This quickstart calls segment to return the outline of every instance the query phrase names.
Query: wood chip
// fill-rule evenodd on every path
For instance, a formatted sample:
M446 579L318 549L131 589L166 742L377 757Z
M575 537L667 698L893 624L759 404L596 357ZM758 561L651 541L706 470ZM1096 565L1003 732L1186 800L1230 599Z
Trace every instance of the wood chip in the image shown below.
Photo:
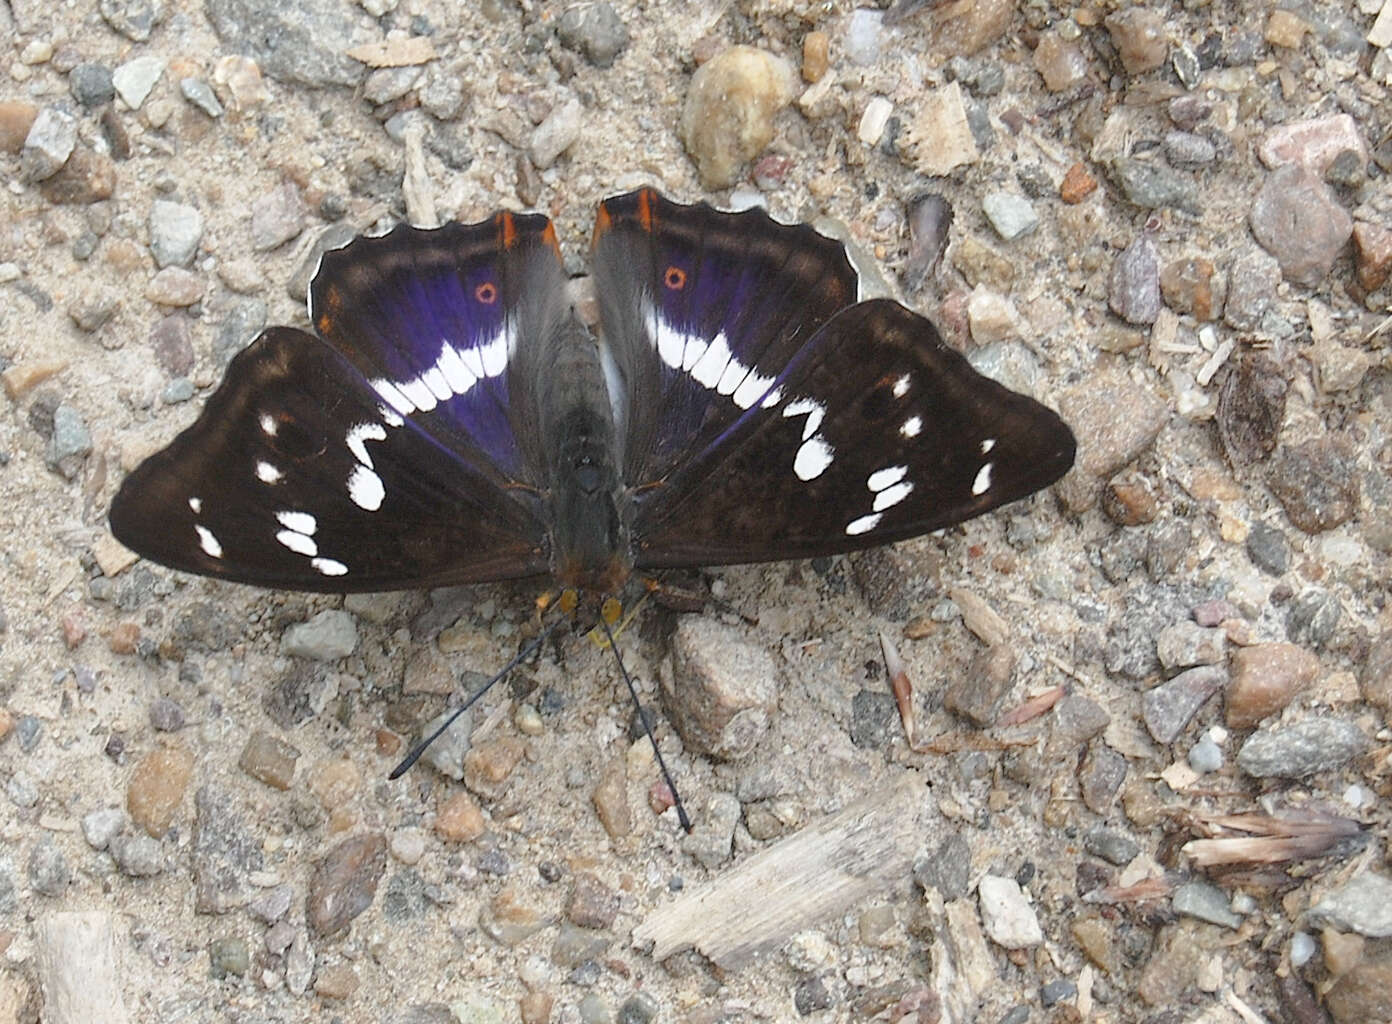
M739 969L758 955L779 948L792 935L841 913L863 900L908 886L913 856L921 840L927 801L923 777L907 771L900 781L881 792L805 828L752 857L714 881L649 914L633 931L634 946L651 947L651 956L658 961L693 947L725 970Z
M949 597L961 610L964 623L970 631L989 647L1005 642L1009 635L1009 628L1005 619L998 613L981 597L972 591L956 586L949 591Z
M420 36L388 40L378 43L367 44L350 49L345 53L348 57L374 68L410 66L424 64L434 59L437 55L430 37Z
M125 1024L130 1019L124 1004L116 956L114 916L104 911L50 912L38 920L35 938L37 971L43 991L44 1019L55 1021L102 1021L108 1024Z
M91 545L92 554L103 575L109 579L118 575L137 561L138 556L116 540L109 534L103 533Z

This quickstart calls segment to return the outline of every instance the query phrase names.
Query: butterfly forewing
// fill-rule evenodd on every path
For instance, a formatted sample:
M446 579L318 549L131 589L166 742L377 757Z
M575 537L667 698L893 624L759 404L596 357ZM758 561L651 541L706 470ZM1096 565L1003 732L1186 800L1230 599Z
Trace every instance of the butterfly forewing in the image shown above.
M873 300L843 310L810 339L776 378L772 394L657 486L638 493L634 533L639 538L636 565L653 568L780 560L828 555L915 536L962 521L1025 496L1053 482L1072 465L1075 439L1051 410L976 373L962 357L945 346L930 322L890 300Z
M390 414L408 418L481 472L498 471L497 482L522 481L538 487L544 444L536 429L534 342L551 333L567 314L563 272L554 231L547 217L503 212L475 225L450 224L430 230L401 225L385 236L359 239L325 255L310 290L311 316L317 332L364 376Z
M594 275L600 303L605 344L618 369L625 478L638 486L658 481L719 435L765 395L773 379L819 327L856 298L857 279L841 245L804 226L778 224L761 210L723 214L704 204L689 206L668 201L649 188L606 200L601 207L593 244Z
M111 507L112 532L135 551L176 568L250 583L301 590L381 590L520 577L547 571L545 514L539 494L542 448L535 405L536 345L565 313L563 279L549 221L502 214L483 224L425 232L407 228L327 254L312 287L312 314L320 337L284 327L267 331L232 362L223 383L192 427L127 478Z

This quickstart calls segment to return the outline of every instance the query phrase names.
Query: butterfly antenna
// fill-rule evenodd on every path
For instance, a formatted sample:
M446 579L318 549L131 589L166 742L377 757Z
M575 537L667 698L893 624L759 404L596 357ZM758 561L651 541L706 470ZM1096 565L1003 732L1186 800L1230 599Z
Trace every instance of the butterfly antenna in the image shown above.
M554 622L528 644L510 661L491 678L470 695L461 706L454 710L444 722L428 736L419 741L389 775L389 779L396 780L411 768L431 744L445 732L456 720L514 668L537 651L555 630L563 619Z
M676 785L662 755L649 718L641 703L635 686L619 654L614 634L607 619L602 614L599 621L603 627L610 648L613 652L621 674L651 744L664 781L670 790L682 829L689 834L693 831L693 826L681 800Z

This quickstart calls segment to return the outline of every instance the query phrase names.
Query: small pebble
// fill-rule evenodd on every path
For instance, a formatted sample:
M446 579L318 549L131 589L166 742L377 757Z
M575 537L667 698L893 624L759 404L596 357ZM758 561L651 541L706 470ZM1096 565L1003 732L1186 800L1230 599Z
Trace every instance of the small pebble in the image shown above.
M1277 261L1285 278L1293 283L1306 287L1316 287L1325 279L1337 257L1352 235L1353 221L1331 189L1313 173L1294 163L1279 168L1268 175L1250 211L1249 220L1253 236Z
M151 250L159 267L179 266L186 267L191 263L201 240L204 228L202 215L196 208L180 203L156 199L152 205L148 223Z
M317 937L329 937L345 929L354 919L371 905L386 864L386 840L381 834L369 833L344 839L318 862L310 879L306 903L306 918L308 926Z
M307 212L298 188L293 183L286 183L252 201L251 210L251 245L254 251L269 251L297 237L304 228Z
M461 790L448 797L438 810L434 824L434 830L445 842L468 843L478 839L486 830L486 821L477 800L467 790Z
M1043 941L1043 933L1034 910L1014 880L986 874L977 885L981 913L986 933L994 942L1008 950L1023 949L1040 945Z
M846 33L843 39L843 51L853 64L864 67L871 66L877 62L880 56L883 31L883 12L862 7L853 10L847 22Z
M1354 722L1329 718L1317 718L1253 734L1239 750L1236 763L1242 771L1255 778L1278 778L1299 779L1341 767L1368 747L1368 739Z
M1226 691L1226 723L1229 728L1248 728L1285 708L1297 695L1310 687L1318 677L1320 669L1318 658L1312 653L1293 644L1279 643L1264 643L1242 648L1234 652L1231 661L1232 680Z
M1143 7L1134 7L1108 16L1104 21L1124 68L1129 75L1136 76L1159 68L1166 60L1168 53L1164 18L1161 12Z
M211 975L215 979L221 979L229 976L242 977L250 969L250 954L246 942L238 937L226 937L213 940L209 950Z
M21 170L26 180L34 182L46 180L57 174L69 159L77 143L77 121L72 115L53 107L44 107L39 110L26 137L21 155Z
M988 193L982 201L983 211L998 235L1005 241L1012 241L1035 230L1039 223L1039 217L1028 200L1013 193L996 191Z
M1201 775L1218 771L1222 768L1224 760L1222 750L1212 739L1205 737L1193 746L1188 753L1187 760L1191 768Z
M193 755L182 746L171 746L150 752L136 764L127 786L127 809L133 822L155 838L160 838L169 830L192 776L194 761Z
M69 87L75 99L83 106L89 108L99 107L111 102L115 95L112 71L103 64L93 63L86 63L75 66L69 74Z
M628 45L630 40L629 33L621 17L607 0L597 0L597 2L571 6L564 11L556 23L557 37L564 46L582 53L595 67L608 68Z
M106 849L111 839L121 832L126 822L126 813L118 807L108 807L94 810L83 816L81 823L82 832L89 846L97 850Z
M578 98L570 96L555 105L545 119L535 128L528 146L528 153L533 164L538 170L544 170L552 166L559 158L581 135L586 111Z
M1109 280L1109 305L1113 312L1130 324L1149 324L1154 322L1161 309L1158 259L1155 246L1147 236L1141 235L1129 244L1115 260Z
M256 731L248 739L239 758L238 767L248 775L276 789L288 790L292 784L299 751L287 742L265 731Z
M166 732L173 732L182 729L186 723L186 717L182 706L176 701L167 697L159 697L151 703L148 712L150 723L157 731Z
M744 165L760 154L773 138L775 115L798 94L797 73L788 62L766 51L748 46L730 46L697 69L688 88L679 133L707 189L725 188L735 184Z
M334 661L350 656L357 647L358 637L356 625L350 613L336 609L327 609L318 613L307 622L294 624L287 628L281 639L281 652L287 655L306 658L318 661Z
M158 305L179 308L188 307L198 302L204 294L205 285L201 276L196 273L178 266L168 266L156 273L146 286L144 294L149 301Z
M117 67L112 75L114 88L128 108L135 111L140 108L163 74L167 63L162 58L151 56L140 56Z
M1291 522L1308 535L1330 530L1346 522L1356 514L1360 499L1359 478L1350 447L1340 439L1324 437L1281 450L1273 461L1268 476L1268 486L1280 502Z
M126 876L140 878L157 876L164 870L164 854L160 841L148 835L136 833L130 835L122 834L111 837L108 848L119 870Z

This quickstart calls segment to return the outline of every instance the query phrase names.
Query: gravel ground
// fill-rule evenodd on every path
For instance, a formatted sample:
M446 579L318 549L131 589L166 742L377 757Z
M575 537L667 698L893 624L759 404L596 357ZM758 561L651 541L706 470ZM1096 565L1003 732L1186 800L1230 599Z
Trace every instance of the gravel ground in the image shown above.
M1392 266L1392 2L1082 4L988 0L881 12L838 0L544 2L540 0L205 0L0 1L0 168L6 185L0 234L0 507L4 560L0 615L0 1021L642 1021L807 1020L1392 1021L1392 873L1388 843L1392 692L1392 371L1388 276ZM547 211L578 274L597 200L636 186L816 223L865 257L870 285L930 314L980 368L1060 409L1081 441L1077 468L1049 493L931 538L829 561L715 570L683 582L718 599L696 614L648 605L619 639L698 828L680 834L609 653L577 633L547 646L401 782L385 776L425 720L509 658L532 630L533 584L347 599L266 593L136 563L105 532L105 510L124 473L190 422L231 356L266 324L304 324L303 293L320 249L398 221L477 220L500 207ZM902 661L913 742L894 705L880 636Z

